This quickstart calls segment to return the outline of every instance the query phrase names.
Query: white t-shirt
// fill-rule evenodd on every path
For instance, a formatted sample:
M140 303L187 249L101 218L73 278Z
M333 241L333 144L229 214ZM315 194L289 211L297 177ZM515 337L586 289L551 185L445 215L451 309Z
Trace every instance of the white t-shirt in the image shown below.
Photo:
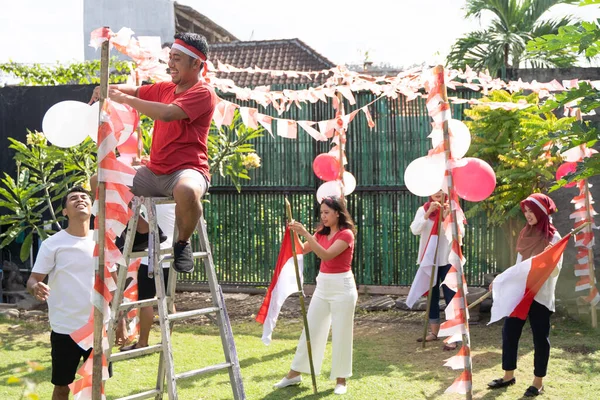
M175 224L175 204L156 204L156 210L157 222L163 233L167 236L167 240L160 244L161 249L172 248L173 244L173 239ZM147 265L148 265L148 258L143 256L141 263ZM169 268L171 263L167 262L163 262L162 264L163 268Z
M425 219L424 217L426 213L424 207L422 206L418 209L413 221L409 227L414 235L420 236L419 250L417 263L417 265L422 258L429 238L435 222L430 219ZM442 231L438 235L438 241L439 245L437 255L437 266L444 266L449 264L449 257L451 249L451 241ZM460 222L458 226L460 237L464 236L464 225Z
M562 255L555 269L550 277L546 281L542 286L534 298L535 301L547 307L550 311L555 312L555 290L557 282L562 266L563 260ZM556 231L553 237L550 241L550 244L554 244L561 240L561 235ZM516 264L517 264L523 261L521 253L517 253L517 257Z
M82 327L87 323L91 313L92 307L91 297L94 283L95 269L93 254L95 244L92 231L85 237L73 236L63 230L43 241L36 259L32 272L48 275L49 279L50 294L47 301L49 310L49 319L52 330L57 333L64 334L70 334Z

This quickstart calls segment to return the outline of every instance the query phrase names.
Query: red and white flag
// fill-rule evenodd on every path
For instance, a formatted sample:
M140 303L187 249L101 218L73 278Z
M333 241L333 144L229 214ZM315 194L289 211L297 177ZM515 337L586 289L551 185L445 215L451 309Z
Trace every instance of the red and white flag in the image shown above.
M283 240L271 283L269 287L262 305L256 317L256 321L263 324L263 330L262 341L268 346L271 341L271 336L274 329L282 306L286 299L292 294L298 292L298 288L292 250L292 242L289 228L286 228ZM299 244L296 244L296 250L301 284L303 284L303 257Z
M468 346L461 346L460 350L456 355L445 360L445 366L452 368L453 370L464 369L466 364L467 358L470 357L470 350Z
M472 387L472 377L471 372L465 370L461 374L454 382L451 386L446 389L445 393L452 393L465 394L471 391Z
M584 300L589 303L593 306L596 306L600 301L600 295L596 287L592 287L589 294Z
M494 300L491 312L490 324L499 320L504 317L515 317L526 320L532 302L542 286L551 275L561 258L571 235L570 233L550 248L541 253L511 267L496 277L493 283L493 296Z
M409 308L412 308L419 298L428 294L432 271L434 274L434 283L437 278L437 268L432 268L432 266L437 265L436 260L434 260L439 237L438 233L439 225L436 220L433 225L422 256L413 282L407 297L406 303Z

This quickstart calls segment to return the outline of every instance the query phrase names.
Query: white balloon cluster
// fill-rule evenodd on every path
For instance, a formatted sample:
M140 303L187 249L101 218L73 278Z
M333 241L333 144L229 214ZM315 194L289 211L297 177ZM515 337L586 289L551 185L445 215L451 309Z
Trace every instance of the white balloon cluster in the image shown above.
M452 157L450 168L451 168L454 186L457 195L464 200L475 202L484 200L490 196L496 187L496 176L491 166L481 159L468 157L464 158L471 144L471 136L468 128L462 121L451 119L448 123L450 138L450 149ZM437 149L434 154L419 158L410 163L405 171L404 178L406 186L413 194L423 197L431 196L440 190L448 193L447 180L445 176L447 168L444 153L439 151L443 149L443 131L435 128L429 136L432 142L433 149Z
M49 142L58 147L67 148L75 146L81 143L89 136L96 141L98 128L99 114L99 102L91 106L82 102L69 100L60 102L52 106L45 114L42 123L42 129L44 134Z
M405 184L410 192L418 196L425 197L435 194L445 186L445 176L446 166L444 153L439 153L418 158L411 162L406 169L404 175ZM471 137L468 128L462 121L452 119L448 122L450 134L452 135L451 144L451 151L453 159L458 159L464 156L470 147L471 141ZM434 148L443 143L443 131L440 129L434 129L428 137L431 139Z
M323 183L318 189L316 194L317 200L320 204L325 197L341 197L342 191L342 185L343 189L344 197L354 192L356 185L356 180L354 176L349 172L345 171L342 176L342 181L338 180L334 180Z

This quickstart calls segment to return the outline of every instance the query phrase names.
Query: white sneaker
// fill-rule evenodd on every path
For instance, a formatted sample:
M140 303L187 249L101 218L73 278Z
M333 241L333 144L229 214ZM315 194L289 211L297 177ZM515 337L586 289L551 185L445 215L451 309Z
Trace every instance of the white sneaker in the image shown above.
M345 385L340 384L336 384L334 391L334 394L338 395L342 395L347 393L347 384Z
M280 381L273 386L276 388L283 388L289 386L296 385L300 384L302 380L302 377L303 376L299 375L295 377L290 379L289 380L286 376Z

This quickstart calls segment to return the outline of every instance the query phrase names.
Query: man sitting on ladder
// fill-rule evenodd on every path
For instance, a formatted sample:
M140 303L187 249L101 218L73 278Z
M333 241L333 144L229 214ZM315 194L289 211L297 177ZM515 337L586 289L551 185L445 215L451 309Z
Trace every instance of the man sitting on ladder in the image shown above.
M200 80L200 74L207 59L209 48L204 36L194 33L181 33L175 35L175 41L171 48L168 65L172 82L161 82L140 87L120 84L109 86L109 99L118 103L126 104L155 120L149 162L144 166L139 167L133 181L132 191L135 195L150 197L172 196L176 203L176 220L178 235L173 245L174 262L172 267L179 272L192 272L194 267L190 238L201 216L201 199L208 189L210 180L208 158L207 141L213 113L218 100L213 88ZM140 218L137 229L138 234L147 234L149 228L147 223ZM91 103L100 99L100 92L97 86L92 96Z

